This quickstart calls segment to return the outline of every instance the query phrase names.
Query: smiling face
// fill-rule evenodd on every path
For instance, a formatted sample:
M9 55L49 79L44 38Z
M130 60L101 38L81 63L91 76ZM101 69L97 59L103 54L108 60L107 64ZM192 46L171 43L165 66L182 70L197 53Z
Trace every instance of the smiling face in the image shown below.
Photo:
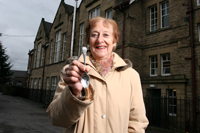
M113 29L113 28L111 24L107 23L108 24L103 23L103 21L98 21L93 28L91 28L89 40L90 49L93 56L96 60L101 60L108 59L110 56L112 52L113 48L116 44L115 42L114 44Z

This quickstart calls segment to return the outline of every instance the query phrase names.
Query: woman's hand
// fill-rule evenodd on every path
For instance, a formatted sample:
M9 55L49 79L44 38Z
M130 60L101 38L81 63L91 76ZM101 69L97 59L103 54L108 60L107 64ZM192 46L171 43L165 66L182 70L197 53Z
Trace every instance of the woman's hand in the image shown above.
M90 69L90 66L83 67L85 66L80 62L76 60L75 60L69 65L70 66L66 68L65 71L63 78L63 79L68 86L70 87L73 94L78 97L79 96L80 96L82 88L83 88L81 82L81 77L84 73L85 70L87 74L88 73Z

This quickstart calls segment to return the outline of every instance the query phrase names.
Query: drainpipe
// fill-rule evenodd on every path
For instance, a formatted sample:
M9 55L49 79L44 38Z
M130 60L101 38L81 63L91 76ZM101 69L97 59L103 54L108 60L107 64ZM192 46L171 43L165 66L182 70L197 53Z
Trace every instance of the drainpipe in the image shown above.
M74 14L73 19L73 25L72 30L71 43L70 53L70 57L74 56L73 55L73 50L74 36L75 22L76 13L77 3L78 0L75 0Z
M123 7L129 5L129 2L131 1L126 1L124 2L119 5L118 5L112 9L117 10L118 8L119 11L123 13L123 25L122 29L123 27L122 32L122 57L124 60L124 48L125 42L124 38L125 28L125 15L126 15L123 9Z
M31 70L32 62L32 54L30 53L32 53L29 49L29 54L28 52L29 57L28 66L28 70ZM29 88L30 80L30 73L28 73L28 80L27 78L28 81L27 88Z
M44 54L43 67L42 77L41 90L40 88L41 93L40 102L42 103L43 89L44 78L45 70L46 54L46 50L47 52L48 43L47 45L43 45L44 51L45 51Z
M122 59L124 59L124 45L125 43L124 38L125 24L125 13L122 8L122 6L120 6L119 9L123 14L123 25L122 38Z
M196 133L196 98L195 91L196 87L195 82L195 62L194 47L194 43L193 28L193 13L192 0L189 0L189 7L187 12L189 13L190 21L190 27L191 43L191 57L192 73L192 88L193 104L193 132Z

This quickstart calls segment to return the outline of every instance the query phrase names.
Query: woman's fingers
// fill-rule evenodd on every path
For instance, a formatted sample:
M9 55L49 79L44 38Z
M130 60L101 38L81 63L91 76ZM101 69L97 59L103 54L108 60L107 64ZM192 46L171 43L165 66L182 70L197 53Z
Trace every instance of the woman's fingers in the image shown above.
M75 59L72 63L72 65L73 65L77 66L79 70L83 72L84 71L85 71L84 65L80 62L76 60Z
M68 86L70 86L70 87L72 90L73 94L78 95L79 95L81 90L82 90L81 77L83 74L85 70L88 73L90 70L91 69L90 66L85 66L80 62L76 60L74 60L65 70L65 72L63 76L63 79Z

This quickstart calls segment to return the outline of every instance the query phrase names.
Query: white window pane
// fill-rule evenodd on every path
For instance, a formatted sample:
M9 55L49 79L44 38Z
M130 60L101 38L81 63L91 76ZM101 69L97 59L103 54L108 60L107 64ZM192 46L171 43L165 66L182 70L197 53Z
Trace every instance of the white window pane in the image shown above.
M161 22L162 20L161 24L161 28L163 28L169 26L169 2L167 1L161 4L161 19L162 17Z
M49 88L49 78L46 78L46 90L50 89Z
M157 68L158 70L157 65L158 67L157 62L157 55L153 56L151 56L150 59L150 76L157 76Z
M54 63L58 62L59 60L60 48L61 34L61 30L60 30L56 32L56 41L55 48L54 59Z
M83 44L84 40L83 42L84 36L84 24L81 24L80 26L80 30L79 43L79 49L78 56L80 56L82 52L82 48Z
M162 69L161 67L161 73L163 76L168 75L170 75L170 54L168 53L169 54L165 54L161 55L161 65Z
M89 19L92 19L93 17L100 16L100 7L97 7L95 8L89 12Z
M157 6L156 5L150 8L150 31L158 30L157 29Z
M37 89L37 79L34 79L34 89Z

